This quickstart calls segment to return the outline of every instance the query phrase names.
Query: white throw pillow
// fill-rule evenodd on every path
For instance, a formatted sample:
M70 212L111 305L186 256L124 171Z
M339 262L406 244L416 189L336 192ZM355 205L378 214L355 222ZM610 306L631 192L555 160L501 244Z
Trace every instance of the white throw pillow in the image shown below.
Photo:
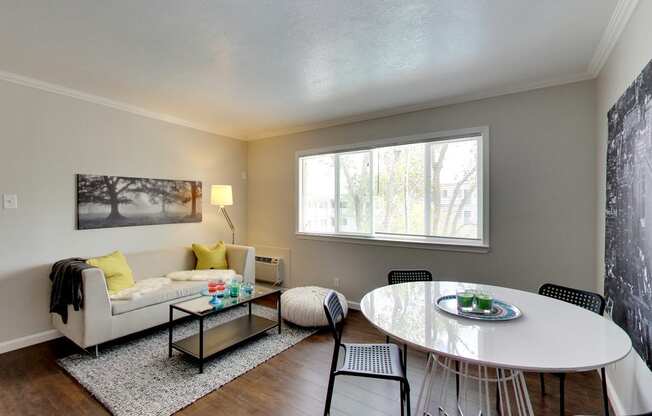
M236 277L235 271L230 269L225 270L210 269L206 270L193 270L172 272L166 275L167 278L177 281L220 281L225 282Z

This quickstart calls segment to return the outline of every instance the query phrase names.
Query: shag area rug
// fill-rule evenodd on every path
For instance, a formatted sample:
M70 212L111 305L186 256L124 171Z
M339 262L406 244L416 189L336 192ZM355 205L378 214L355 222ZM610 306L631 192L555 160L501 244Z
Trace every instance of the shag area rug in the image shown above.
M199 374L197 361L174 350L173 358L168 358L168 330L164 329L144 337L101 349L99 359L86 354L72 355L59 360L58 364L70 374L110 411L117 416L154 415L170 415L266 361L316 332L314 329L283 325L282 335L275 329L230 351L206 361L203 374ZM233 308L205 319L205 328L209 328L246 314L248 308ZM197 320L175 325L174 332L175 340L195 334L198 330ZM258 305L252 305L254 314L276 320L276 310Z

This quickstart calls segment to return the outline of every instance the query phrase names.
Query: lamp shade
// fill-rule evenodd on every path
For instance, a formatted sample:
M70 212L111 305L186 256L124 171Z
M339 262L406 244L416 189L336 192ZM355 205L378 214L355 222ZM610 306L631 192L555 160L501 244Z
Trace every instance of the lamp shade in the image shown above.
M211 190L211 204L221 206L228 206L233 205L232 189L231 185L212 185Z

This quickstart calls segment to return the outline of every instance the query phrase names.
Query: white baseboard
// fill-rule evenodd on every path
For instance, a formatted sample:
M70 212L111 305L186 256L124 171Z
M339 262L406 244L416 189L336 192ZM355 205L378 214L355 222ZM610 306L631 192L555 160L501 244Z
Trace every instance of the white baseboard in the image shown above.
M359 302L347 301L348 307L353 310L359 311L361 310Z
M59 331L55 329L51 329L46 331L7 341L5 341L0 343L0 354L30 346L44 342L61 337L62 335Z

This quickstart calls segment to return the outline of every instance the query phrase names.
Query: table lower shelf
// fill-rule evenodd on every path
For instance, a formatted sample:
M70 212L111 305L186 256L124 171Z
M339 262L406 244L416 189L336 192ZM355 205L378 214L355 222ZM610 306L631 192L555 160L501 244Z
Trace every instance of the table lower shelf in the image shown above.
M278 326L278 322L254 315L246 315L215 327L204 330L203 339L203 357L200 356L200 335L198 334L173 342L171 347L198 359L204 359L230 348L247 340Z

